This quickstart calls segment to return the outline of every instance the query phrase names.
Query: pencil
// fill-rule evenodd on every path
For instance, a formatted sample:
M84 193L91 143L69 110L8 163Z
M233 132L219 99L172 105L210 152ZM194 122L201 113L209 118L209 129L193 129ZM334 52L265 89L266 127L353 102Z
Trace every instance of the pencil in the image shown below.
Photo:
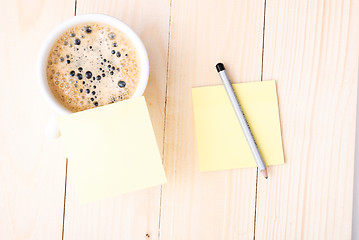
M237 98L235 94L230 81L226 73L223 63L219 63L215 66L218 72L223 83L230 100L240 124L250 148L255 160L259 170L266 179L268 178L268 175L265 163L264 163L252 134L249 127L242 110Z

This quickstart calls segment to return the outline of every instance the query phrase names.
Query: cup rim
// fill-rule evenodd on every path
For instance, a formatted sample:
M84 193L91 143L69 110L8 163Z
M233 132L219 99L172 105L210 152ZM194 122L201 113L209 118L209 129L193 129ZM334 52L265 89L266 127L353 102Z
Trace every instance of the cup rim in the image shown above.
M142 96L147 86L149 74L149 64L147 52L143 43L137 34L130 27L120 20L114 17L104 14L93 13L91 14L85 14L72 17L64 21L55 27L49 34L42 45L38 58L38 81L42 95L55 112L61 115L72 113L56 100L49 87L46 73L47 59L51 48L60 35L72 26L87 22L98 22L110 25L120 30L131 40L135 47L140 61L140 77L137 88L131 98Z

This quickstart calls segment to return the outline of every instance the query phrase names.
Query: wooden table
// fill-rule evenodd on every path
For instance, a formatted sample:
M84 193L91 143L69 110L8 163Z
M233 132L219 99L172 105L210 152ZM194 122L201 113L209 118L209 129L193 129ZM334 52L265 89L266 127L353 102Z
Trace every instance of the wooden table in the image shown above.
M158 239L165 240L180 239L206 240L215 239L351 239L352 196L357 86L359 28L359 2L346 0L311 1L265 0L257 1L211 0L62 0L2 1L0 5L0 74L0 239ZM167 185L84 205L79 205L60 140L48 140L43 134L43 128L52 111L43 101L36 83L36 59L40 45L50 30L62 21L72 16L91 12L105 13L119 18L131 26L142 38L149 54L150 66L150 80L145 94L168 179ZM220 61L224 61L234 82L243 82L276 79L286 165L269 167L269 178L266 182L254 168L206 173L199 173L193 121L191 87L221 84L213 65Z

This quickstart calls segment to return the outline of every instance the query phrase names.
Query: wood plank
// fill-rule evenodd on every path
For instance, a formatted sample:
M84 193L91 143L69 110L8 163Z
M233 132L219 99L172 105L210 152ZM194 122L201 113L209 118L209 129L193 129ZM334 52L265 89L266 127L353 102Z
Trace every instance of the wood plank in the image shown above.
M273 79L277 80L284 149L286 160L285 166L269 167L269 181L259 178L256 224L256 238L261 239L351 239L351 229L353 174L357 87L358 45L359 39L358 30L359 14L358 1L301 1L267 0L265 19L264 67L263 71L264 80Z
M62 231L66 161L57 140L47 139L44 134L44 126L52 112L41 96L37 83L36 65L40 46L49 32L58 24L65 19L72 16L74 11L74 1L70 0L60 1L1 1L0 16L0 27L1 31L0 46L0 70L1 74L0 89L0 223L0 239L61 239Z
M260 81L261 73L262 35L264 7L264 1L209 1L173 0L171 7L170 45L169 56L169 70L165 138L165 154L164 161L168 182L163 188L163 195L161 212L160 239L253 239L254 229L255 196L256 186L256 168L205 173L199 172L194 129L191 88L199 86L215 85L222 84L214 65L219 61L223 61L233 82Z
M158 187L84 205L79 205L73 186L71 179L71 168L69 171L68 185L66 199L65 228L65 239L145 239L157 239L159 226L160 198L161 187ZM113 1L77 0L77 14L91 13L95 12L109 14L122 20L135 30L143 41L148 52L150 65L150 78L145 94L152 122L161 154L163 150L164 112L165 97L168 41L169 12L170 8L169 1L165 0L151 1L128 1L124 0L118 1Z

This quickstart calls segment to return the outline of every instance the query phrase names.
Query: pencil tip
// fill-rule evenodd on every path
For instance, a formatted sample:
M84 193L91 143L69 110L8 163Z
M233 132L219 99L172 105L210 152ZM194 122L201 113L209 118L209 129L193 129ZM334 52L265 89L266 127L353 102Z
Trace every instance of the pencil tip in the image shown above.
M262 169L264 170L260 170L260 171L265 178L268 179L268 174L266 169Z

